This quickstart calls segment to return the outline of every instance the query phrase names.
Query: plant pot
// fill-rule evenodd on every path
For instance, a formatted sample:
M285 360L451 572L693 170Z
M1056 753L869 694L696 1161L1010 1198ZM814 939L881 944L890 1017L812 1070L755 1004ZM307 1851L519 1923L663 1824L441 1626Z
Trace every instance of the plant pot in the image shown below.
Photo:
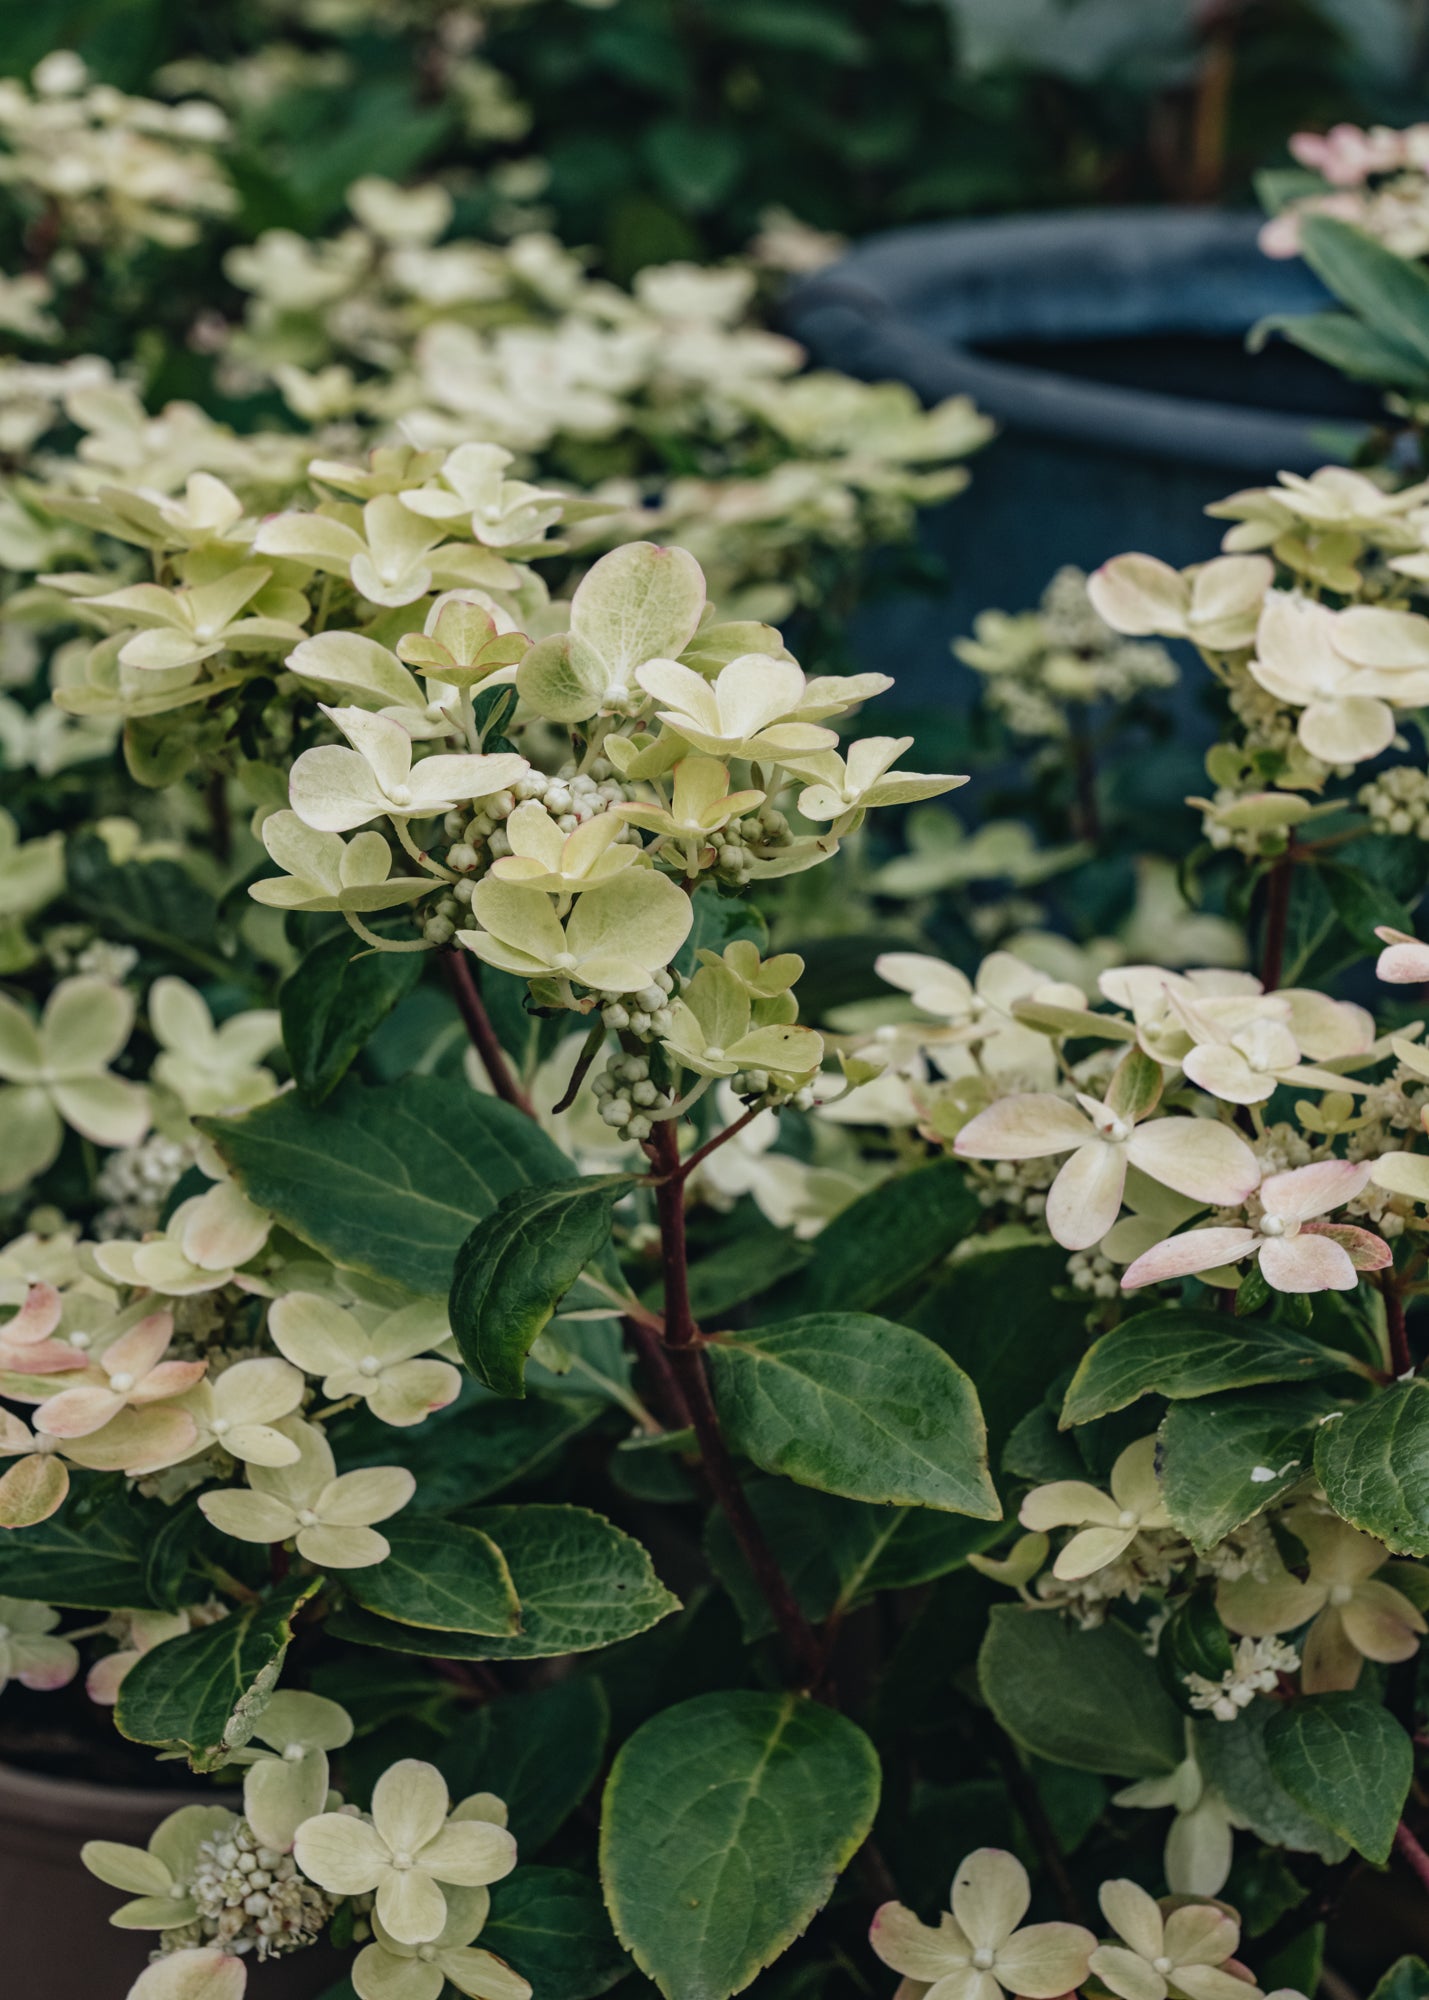
M1001 426L999 438L972 460L968 493L923 517L922 540L947 568L940 590L879 600L855 622L854 641L876 667L897 659L901 696L918 703L966 705L978 677L949 658L949 641L968 632L980 609L1027 610L1062 563L1092 569L1111 555L1135 548L1181 566L1216 554L1225 524L1204 518L1202 508L1236 489L1351 458L1379 411L1379 397L1280 341L1249 355L1245 336L1266 314L1320 310L1329 298L1305 264L1267 259L1257 248L1257 216L1207 211L1110 210L921 226L878 236L789 292L781 319L816 362L869 380L902 379L927 403L966 393Z
M201 1796L192 1791L131 1789L36 1775L0 1763L0 1917L3 1921L4 1991L24 2000L122 2000L147 1962L154 1941L150 1934L115 1929L107 1919L124 1897L89 1875L78 1857L83 1842L94 1837L143 1846L162 1817ZM342 1959L323 1946L250 1969L247 2000L310 2000L326 1991L342 1973Z

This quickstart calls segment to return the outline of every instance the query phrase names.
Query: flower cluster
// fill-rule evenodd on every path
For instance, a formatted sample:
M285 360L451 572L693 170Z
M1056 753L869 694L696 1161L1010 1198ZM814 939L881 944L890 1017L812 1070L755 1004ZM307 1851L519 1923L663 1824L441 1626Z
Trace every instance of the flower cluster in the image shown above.
M1327 215L1355 225L1404 257L1419 257L1429 251L1429 126L1362 128L1342 122L1325 133L1300 132L1288 141L1292 156L1320 185L1298 188L1261 230L1260 245L1265 254L1283 259L1299 254L1301 220L1310 215Z

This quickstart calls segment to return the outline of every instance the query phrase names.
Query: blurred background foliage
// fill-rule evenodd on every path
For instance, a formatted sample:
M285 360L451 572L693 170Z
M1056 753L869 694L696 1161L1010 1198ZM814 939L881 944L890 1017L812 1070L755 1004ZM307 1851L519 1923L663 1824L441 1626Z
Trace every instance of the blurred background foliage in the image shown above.
M1425 0L606 0L506 0L466 7L414 0L53 0L25 8L11 2L0 47L0 73L25 75L48 50L70 48L118 88L218 96L237 123L238 236L281 225L311 235L331 226L356 175L456 171L462 188L459 225L498 236L535 223L597 250L606 273L622 281L648 262L720 256L744 247L772 208L848 237L933 217L1083 203L1208 200L1245 194L1255 168L1280 160L1287 134L1342 118L1404 122L1423 83L1429 40Z

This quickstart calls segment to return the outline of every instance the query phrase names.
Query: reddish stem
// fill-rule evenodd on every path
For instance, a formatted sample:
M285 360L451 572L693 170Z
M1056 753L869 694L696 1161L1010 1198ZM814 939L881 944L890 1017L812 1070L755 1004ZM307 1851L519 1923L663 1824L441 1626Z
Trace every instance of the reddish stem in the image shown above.
M1385 1306L1392 1376L1399 1378L1413 1373L1414 1365L1408 1340L1404 1304L1392 1268L1387 1268L1381 1273L1380 1284Z
M463 951L448 953L445 961L451 988L471 1040L481 1060L496 1095L529 1117L536 1118L534 1105L509 1064L484 1005L470 957Z
M819 1641L787 1581L751 1507L721 1430L689 1298L683 1183L675 1121L658 1122L646 1147L658 1176L656 1199L661 1231L665 1287L665 1343L672 1368L696 1434L706 1475L744 1558L769 1607L788 1652L806 1686L814 1686L822 1677L824 1660Z
M760 1104L756 1104L744 1112L741 1117L706 1142L685 1160L679 1169L679 1177L682 1181L688 1178L709 1155L734 1138L751 1124L764 1107Z
M1283 967L1294 856L1293 848L1274 863L1268 877L1262 951L1261 982L1267 992L1274 991L1280 984Z
M1399 1821L1394 1837L1394 1846L1425 1887L1429 1890L1429 1855L1409 1829L1405 1822Z

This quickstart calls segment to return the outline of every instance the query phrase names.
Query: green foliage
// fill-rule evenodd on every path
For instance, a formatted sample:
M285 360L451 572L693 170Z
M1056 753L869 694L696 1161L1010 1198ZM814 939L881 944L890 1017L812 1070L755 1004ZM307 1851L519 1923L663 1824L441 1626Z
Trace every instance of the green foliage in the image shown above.
M1418 1380L1397 1384L1321 1428L1315 1440L1315 1470L1335 1511L1400 1554L1429 1554L1429 1384Z
M1404 1730L1372 1694L1355 1691L1317 1695L1301 1699L1272 1718L1265 1731L1269 1767L1285 1789L1313 1817L1374 1863L1387 1862L1413 1773L1413 1748Z
M279 997L284 1042L298 1087L314 1105L329 1097L373 1034L422 975L422 961L418 955L366 951L346 928L315 945L281 987Z
M451 1326L462 1354L478 1378L499 1394L520 1398L525 1395L525 1361L535 1341L581 1273L609 1241L612 1209L631 1184L628 1176L616 1175L565 1181L505 1194L492 1215L480 1222L457 1252L450 1297Z
M1280 1384L1272 1388L1242 1390L1173 1403L1160 1427L1159 1469L1167 1507L1174 1523L1199 1549L1211 1548L1303 1478L1324 1419L1340 1408L1331 1395L1317 1385Z
M443 1767L456 1796L484 1786L506 1801L510 1826L523 1855L534 1855L547 1844L587 1796L602 1769L610 1721L608 1702L598 1679L579 1676L479 1707L445 1749Z
M374 1090L351 1078L320 1108L282 1097L237 1119L207 1119L205 1129L246 1194L298 1236L348 1267L436 1296L447 1292L453 1260L472 1227L514 1189L563 1177L568 1160L528 1119L497 1099L453 1091L437 1078L412 1078Z
M614 1938L598 1886L587 1877L564 1867L522 1867L493 1891L491 1915L482 1933L482 1945L507 1961L539 1993L556 2000L593 2000L629 1974L630 1962Z
M521 1630L521 1605L510 1571L499 1547L484 1533L459 1523L407 1515L388 1529L389 1554L379 1563L339 1573L352 1597L367 1610L387 1618L441 1632L466 1633L505 1638Z
M826 1492L883 1504L925 1506L995 1520L1001 1511L987 1471L985 1431L973 1386L961 1370L920 1334L868 1315L827 1313L738 1336L724 1335L708 1349L716 1398L731 1444L760 1466Z
M298 1613L318 1586L316 1580L282 1586L237 1608L226 1618L160 1644L136 1661L121 1687L115 1718L121 1732L133 1741L183 1749L196 1772L220 1769L251 1737L276 1686Z
M837 1876L870 1830L879 1797L879 1761L864 1735L846 1719L798 1696L728 1691L670 1707L638 1729L619 1753L604 1795L601 1832L601 1875L616 1934L668 2000L728 2000L783 1950L826 1902Z
M1180 1401L1265 1383L1292 1383L1334 1374L1344 1366L1343 1358L1308 1339L1267 1323L1248 1322L1225 1315L1157 1307L1131 1319L1094 1343L1083 1358L1066 1393L1061 1420L1064 1427L1085 1424L1124 1408L1149 1393Z
M1154 1776L1173 1770L1183 1755L1181 1716L1164 1691L1154 1665L1125 1626L1114 1620L1082 1632L1051 1617L1008 1604L993 1609L977 1663L981 1695L1002 1728L1025 1748L1054 1763L1131 1778Z

